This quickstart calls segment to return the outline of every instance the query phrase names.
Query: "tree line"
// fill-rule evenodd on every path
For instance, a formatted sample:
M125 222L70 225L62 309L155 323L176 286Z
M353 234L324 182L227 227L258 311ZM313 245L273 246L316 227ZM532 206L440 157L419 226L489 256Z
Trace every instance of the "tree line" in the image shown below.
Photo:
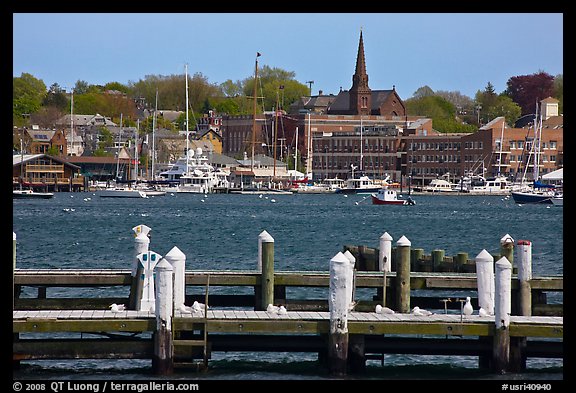
M13 77L13 126L36 124L46 127L54 127L56 120L71 112L73 100L73 114L102 114L118 124L122 113L124 126L135 126L138 113L145 109L152 110L156 108L164 110L186 111L185 75L148 75L136 82L131 81L126 84L111 82L104 85L93 85L78 79L73 89L73 94L67 92L55 82L48 89L43 81L28 73L23 73L18 77ZM420 88L409 98L405 100L408 115L416 115L432 118L435 129L442 132L472 132L497 116L505 116L510 126L522 115L534 113L536 102L550 96L560 100L560 113L563 109L563 74L554 76L542 71L533 74L514 76L508 79L506 89L498 94L490 82L472 98L455 91L434 91L426 85ZM228 115L251 114L253 110L254 76L235 81L228 80L220 84L210 83L207 77L200 72L188 76L189 129L194 129L196 117L211 110ZM309 94L308 86L298 81L294 72L264 65L259 71L257 91L258 101L257 112L272 110L276 108L286 109L299 98ZM182 114L175 125L161 119L157 119L159 127L184 129L186 120ZM152 128L151 121L147 119L140 124L142 132L150 132Z

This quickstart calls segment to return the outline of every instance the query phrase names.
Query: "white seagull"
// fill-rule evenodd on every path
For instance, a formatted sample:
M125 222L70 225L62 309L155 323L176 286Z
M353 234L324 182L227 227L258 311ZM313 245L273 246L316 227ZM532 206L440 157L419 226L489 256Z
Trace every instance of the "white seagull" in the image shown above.
M192 313L193 311L192 307L188 306L184 305L186 304L181 304L179 308L181 312L186 313Z
M352 301L349 305L348 310L349 312L354 310L355 306L357 305L357 301Z
M384 307L379 304L377 304L375 310L376 313L381 314L394 314L395 312L395 311L387 307Z
M473 311L473 308L470 302L470 297L466 297L466 302L463 308L463 311L464 315L468 316L472 315Z
M279 315L283 315L287 314L287 312L286 308L282 305L278 307L278 313Z
M428 316L433 314L433 313L427 310L423 309L421 309L417 306L415 306L412 310L412 312L410 312L414 315L421 316Z
M109 306L111 309L111 311L115 313L120 312L125 310L125 305L123 304L117 305L119 304L114 303Z
M266 311L270 313L278 313L279 309L279 307L277 306L271 305L273 304L268 304L267 309Z
M479 315L480 317L484 317L489 316L487 312L482 308L480 308L479 311Z
M196 301L193 302L192 308L193 312L203 311L205 305ZM207 309L210 307L206 306L206 310Z

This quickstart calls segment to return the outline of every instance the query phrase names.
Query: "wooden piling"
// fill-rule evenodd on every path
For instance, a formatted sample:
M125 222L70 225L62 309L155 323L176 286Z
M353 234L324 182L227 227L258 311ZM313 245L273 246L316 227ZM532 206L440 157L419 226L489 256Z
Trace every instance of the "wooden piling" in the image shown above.
M404 235L397 241L398 253L398 263L396 277L396 308L399 313L410 313L410 251L411 243Z
M173 266L164 257L155 267L156 294L155 301L156 330L153 334L154 346L154 353L152 361L152 366L155 373L159 375L168 375L173 373L173 340L172 335L173 297Z
M479 307L483 308L489 315L494 315L494 258L489 252L484 249L476 256L475 262L476 264L478 299Z
M349 368L352 373L360 373L366 371L366 364L365 341L365 335L361 334L351 334L349 337Z
M424 253L424 249L420 248L416 248L411 250L411 271L420 271L419 261L423 259Z
M138 259L138 255L148 251L150 242L149 233L151 228L142 224L131 228L134 232L135 239L133 256L131 268L131 275L132 279L130 289L128 308L132 310L136 310L141 300L143 279L143 268Z
M347 298L350 305L354 301L355 293L355 264L356 258L347 250L344 254L349 261L349 266L350 272L346 276L347 280L350 280L346 283L347 293Z
M13 288L12 292L13 304L13 308L14 310L15 294L14 276L16 265L16 245L17 241L16 240L16 235L14 231L13 233L13 269L12 278Z
M513 273L516 269L514 267L514 239L508 234L507 234L500 239L500 258L502 257L506 257L511 264L512 265Z
M348 347L348 310L349 306L348 299L348 289L346 286L351 280L347 277L351 272L349 267L350 263L349 260L343 253L339 252L330 260L330 271L329 296L328 300L330 316L330 325L328 349L328 364L329 372L333 375L345 375L347 371Z
M266 310L268 304L274 304L274 240L271 235L264 231L259 238L261 246L261 266L262 270L261 275L261 297L260 310Z
M379 271L384 272L391 272L391 262L392 254L391 256L392 246L393 237L386 232L379 238Z
M511 307L511 288L512 266L506 257L503 257L495 263L495 292L496 292L494 313L495 317L495 328L493 346L493 361L492 366L494 371L498 373L503 373L509 370L510 360L510 334L509 330Z
M442 265L445 253L445 250L439 249L437 249L432 251L432 261L433 271L436 272L440 272L441 270L441 265Z
M185 266L186 256L179 248L175 246L166 254L164 258L173 268L173 309L178 310L185 302L185 297L186 293L185 286Z
M470 272L466 270L468 270L468 266L470 266L474 267L473 263L472 265L467 263L468 259L468 253L463 252L459 252L455 257L455 271L458 272Z
M519 287L516 299L517 301L514 308L519 315L528 316L532 316L532 293L530 281L532 278L532 259L531 242L527 240L519 240L517 243L518 264L517 262L518 276L518 281ZM526 355L527 337L511 337L510 356L510 370L514 372L520 372L526 369Z

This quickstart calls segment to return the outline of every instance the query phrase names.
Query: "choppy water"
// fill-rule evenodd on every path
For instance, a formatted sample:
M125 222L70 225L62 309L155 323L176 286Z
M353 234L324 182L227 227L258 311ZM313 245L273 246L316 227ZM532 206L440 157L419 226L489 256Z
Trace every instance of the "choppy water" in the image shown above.
M447 256L466 251L472 259L484 249L495 255L499 250L499 240L505 235L532 241L533 272L536 276L563 274L563 207L548 205L519 205L502 196L415 196L416 206L376 206L361 195L231 195L176 194L146 199L129 199L101 198L91 193L57 193L51 200L13 200L13 230L17 236L17 266L23 268L130 268L133 249L133 227L142 223L152 228L150 249L164 255L175 245L187 256L186 269L244 270L256 268L258 235L265 229L275 239L275 270L328 270L330 260L346 244L378 247L379 237L386 231L394 238L393 245L402 236L406 236L415 248L423 248L428 255L433 249L444 249ZM213 353L208 373L178 373L176 378L239 379L325 379L330 378L318 364L316 354L271 353ZM404 355L387 355L384 368L378 361L368 361L368 371L361 378L376 379L433 378L497 378L479 370L477 357L427 357ZM25 362L14 375L20 378L99 378L110 375L126 379L150 378L150 362L133 360ZM520 379L562 379L563 360L535 359L528 361L529 373L515 375Z

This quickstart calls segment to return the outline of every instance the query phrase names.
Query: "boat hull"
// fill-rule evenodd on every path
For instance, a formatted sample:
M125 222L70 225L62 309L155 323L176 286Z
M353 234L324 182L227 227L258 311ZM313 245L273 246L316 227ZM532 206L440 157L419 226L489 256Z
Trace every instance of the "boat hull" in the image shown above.
M408 204L407 201L403 200L395 200L389 201L380 199L372 195L372 203L376 205L403 205Z
M342 194L371 194L377 192L382 187L373 187L369 188L342 188L336 189L335 193Z
M13 190L13 199L48 199L53 198L54 194L52 193L38 192L34 192L30 190Z
M521 204L538 203L542 203L551 204L553 195L542 194L531 192L510 192L515 202Z
M102 190L98 192L99 197L116 198L146 198L147 196L145 193L139 190L129 189L114 189L110 190Z

